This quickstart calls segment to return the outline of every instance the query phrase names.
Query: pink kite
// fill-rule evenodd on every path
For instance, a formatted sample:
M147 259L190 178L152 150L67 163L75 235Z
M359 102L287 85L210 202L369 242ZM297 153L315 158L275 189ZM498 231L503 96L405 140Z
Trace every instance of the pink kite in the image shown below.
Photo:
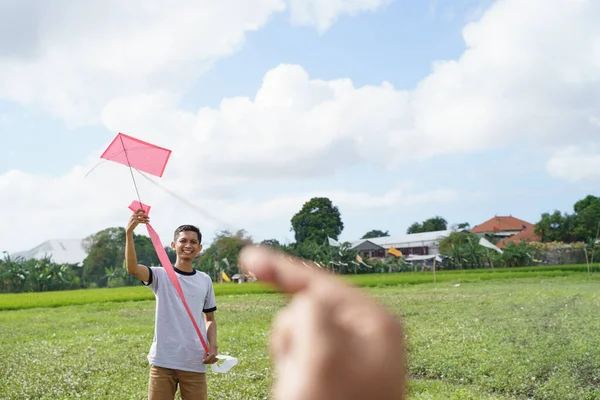
M119 133L104 152L101 156L101 158L119 163L156 176L162 177L167 163L172 151L121 133Z

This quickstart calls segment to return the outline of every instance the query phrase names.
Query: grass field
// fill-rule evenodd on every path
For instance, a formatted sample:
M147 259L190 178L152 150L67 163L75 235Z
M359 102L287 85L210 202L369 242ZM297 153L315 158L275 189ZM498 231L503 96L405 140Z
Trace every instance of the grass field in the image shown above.
M94 289L33 293L0 294L0 310L13 310L42 307L60 307L72 305L81 305L93 303L116 302L141 301L154 299L152 292L140 285L132 287ZM449 282L458 283L500 279L534 277L579 276L588 271L586 265L564 265L561 266L525 267L519 268L506 268L479 270L441 271L436 272L436 283ZM433 274L429 272L413 272L409 273L349 275L341 276L351 284L363 287L380 287L424 284L433 282ZM218 296L227 295L275 293L272 287L259 283L252 283L241 285L229 284L215 284L215 294Z
M403 319L407 328L411 374L411 399L600 399L600 370L598 274L588 275L583 266L439 273L436 284L431 283L431 273L347 277ZM154 318L154 300L148 288L136 287L36 294L0 295L0 372L0 399L145 399L148 370L146 356L152 339ZM214 399L268 399L272 373L266 349L271 318L286 302L282 296L268 293L271 289L261 285L230 285L217 285L219 344L222 353L237 356L241 363L226 375L209 373L209 391Z

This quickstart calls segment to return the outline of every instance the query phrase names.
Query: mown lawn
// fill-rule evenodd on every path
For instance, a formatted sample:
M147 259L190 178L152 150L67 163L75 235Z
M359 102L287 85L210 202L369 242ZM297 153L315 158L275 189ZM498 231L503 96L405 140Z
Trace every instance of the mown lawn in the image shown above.
M413 373L410 399L600 399L600 347L598 343L600 329L598 283L595 275L568 273L564 276L526 276L515 278L509 275L502 279L465 279L456 287L456 280L439 279L436 285L430 283L394 285L364 289L404 320L407 327L411 373ZM154 314L154 300L135 300L0 311L0 399L145 399L148 370L146 355L152 339ZM214 399L268 399L272 376L270 362L266 349L271 318L284 304L285 300L278 294L222 294L218 296L219 347L222 353L236 355L241 363L226 375L209 373L209 391Z

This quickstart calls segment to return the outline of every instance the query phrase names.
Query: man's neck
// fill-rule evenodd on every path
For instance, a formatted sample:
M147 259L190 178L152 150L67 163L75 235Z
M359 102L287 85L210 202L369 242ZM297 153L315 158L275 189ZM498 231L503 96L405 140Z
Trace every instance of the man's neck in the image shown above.
M177 260L174 267L181 271L186 272L192 272L193 270L193 266L192 261L187 261Z

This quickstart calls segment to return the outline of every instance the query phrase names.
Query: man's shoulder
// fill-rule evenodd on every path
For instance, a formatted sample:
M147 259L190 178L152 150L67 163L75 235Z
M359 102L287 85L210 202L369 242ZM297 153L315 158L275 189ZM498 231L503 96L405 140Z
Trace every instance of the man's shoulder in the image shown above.
M200 278L207 281L212 282L212 280L208 274L202 271L198 270L196 270L196 273L198 276Z

